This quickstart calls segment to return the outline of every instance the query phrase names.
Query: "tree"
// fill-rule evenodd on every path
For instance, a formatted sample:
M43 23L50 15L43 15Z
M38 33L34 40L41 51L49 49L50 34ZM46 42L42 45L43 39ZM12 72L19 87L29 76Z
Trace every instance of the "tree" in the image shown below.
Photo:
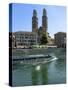
M47 33L45 32L43 32L42 35L41 40L41 44L45 44L48 43L47 37Z

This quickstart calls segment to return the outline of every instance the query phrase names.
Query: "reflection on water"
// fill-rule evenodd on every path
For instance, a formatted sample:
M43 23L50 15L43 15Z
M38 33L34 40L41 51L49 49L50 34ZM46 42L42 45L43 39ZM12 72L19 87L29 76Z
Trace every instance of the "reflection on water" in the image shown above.
M41 69L42 79L42 83L43 85L48 83L48 76L47 67L43 65Z
M23 85L21 86L26 85L24 86L29 85L39 85L54 84L65 83L66 81L66 54L65 50L60 48L61 49L57 48L59 49L48 49L40 50L42 49L36 50L26 50L25 53L30 55L31 54L37 54L39 53L50 54L54 56L55 55L58 59L53 61L42 64L36 65L34 65L30 64L32 65L26 64L28 65L20 64L13 65L13 72L12 70L13 74L13 86L19 86ZM17 55L18 55L17 51L15 54L17 53ZM22 51L21 52L22 54Z
M41 69L37 71L37 69L33 68L32 71L32 85L43 85L48 83L48 75L46 66L42 65L44 66L41 65L40 68Z
M36 71L34 67L32 70L32 85L37 85L38 81L38 72L37 69Z

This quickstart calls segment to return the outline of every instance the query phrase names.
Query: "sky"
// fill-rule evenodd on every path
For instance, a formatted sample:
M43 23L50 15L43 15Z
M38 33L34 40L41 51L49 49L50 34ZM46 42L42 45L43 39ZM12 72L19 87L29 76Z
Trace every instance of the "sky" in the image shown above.
M45 8L47 12L47 16L48 20L47 18L48 23L48 27L47 30L50 36L53 37L54 37L54 34L58 32L66 32L66 7L64 6L60 6L50 5L46 5L32 4L27 4L19 3L15 3L13 4L12 5L12 30L13 32L20 31L27 31L31 32L32 30L32 21L33 11L35 8L37 12L38 22L38 27L42 26L42 19L43 9Z

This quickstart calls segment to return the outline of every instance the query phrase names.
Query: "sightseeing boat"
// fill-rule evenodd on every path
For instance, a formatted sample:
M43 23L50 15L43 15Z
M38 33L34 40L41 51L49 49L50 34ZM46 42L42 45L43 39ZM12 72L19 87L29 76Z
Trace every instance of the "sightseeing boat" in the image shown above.
M31 64L35 65L36 64L44 63L58 59L54 56L48 55L40 54L38 55L30 55L18 56L12 56L12 63L14 64L18 63L25 64Z

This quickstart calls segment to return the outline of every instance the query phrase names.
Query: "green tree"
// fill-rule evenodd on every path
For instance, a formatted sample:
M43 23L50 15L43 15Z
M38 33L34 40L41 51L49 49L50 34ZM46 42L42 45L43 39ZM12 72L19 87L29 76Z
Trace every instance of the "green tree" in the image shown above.
M43 32L42 35L41 40L41 44L45 44L48 43L47 37L47 33L45 32Z

